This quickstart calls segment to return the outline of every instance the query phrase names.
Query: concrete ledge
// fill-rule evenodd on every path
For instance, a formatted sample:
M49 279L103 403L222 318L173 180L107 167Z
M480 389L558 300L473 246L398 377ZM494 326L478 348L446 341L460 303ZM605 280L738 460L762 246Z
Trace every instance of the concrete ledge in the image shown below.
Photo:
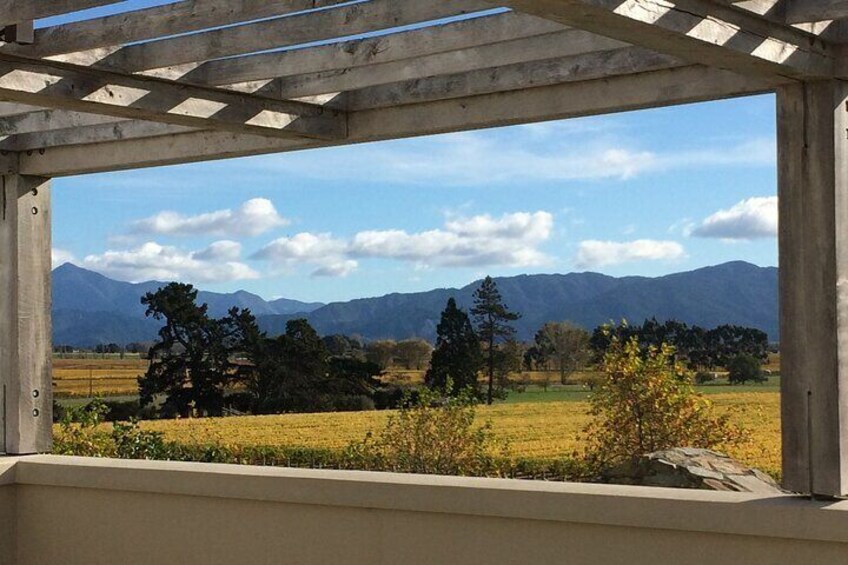
M563 522L623 527L848 543L848 502L812 502L804 498L626 486L432 476L342 471L329 471L191 463L115 460L49 456L36 456L17 459L15 484L283 503Z

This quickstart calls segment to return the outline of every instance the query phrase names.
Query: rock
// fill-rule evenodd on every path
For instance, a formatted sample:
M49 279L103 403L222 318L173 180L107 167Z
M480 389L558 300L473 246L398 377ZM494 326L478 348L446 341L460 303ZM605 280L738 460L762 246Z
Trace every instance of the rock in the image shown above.
M612 483L679 488L686 488L767 494L775 494L783 492L775 481L768 475L756 469L749 468L725 455L710 450L693 448L676 448L644 455L635 465L627 465L608 470L604 475L604 479Z

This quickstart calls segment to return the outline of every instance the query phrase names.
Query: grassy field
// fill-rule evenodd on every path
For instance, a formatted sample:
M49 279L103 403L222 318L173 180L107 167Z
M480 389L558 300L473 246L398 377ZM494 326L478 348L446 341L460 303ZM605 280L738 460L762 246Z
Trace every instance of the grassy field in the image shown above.
M108 358L104 359L78 358L73 359L53 358L53 392L58 397L80 397L129 395L136 394L138 390L137 378L147 370L147 361L136 358Z
M235 446L273 445L294 447L343 448L351 441L362 439L368 431L380 431L391 412L357 412L353 413L300 414L274 416L250 416L230 418L153 421L142 423L145 429L163 432L167 438L187 443L215 442ZM568 455L580 450L579 434L588 421L586 414L588 406L578 392L558 391L554 392L531 392L514 395L511 401L479 409L479 419L491 421L497 437L509 441L511 454L517 457L551 459ZM780 437L779 394L771 387L764 386L755 392L728 392L728 387L718 387L724 391L712 393L710 397L719 412L730 414L733 421L742 425L751 432L751 441L732 450L730 454L751 465L776 475L780 468ZM550 400L540 400L541 395L549 396Z

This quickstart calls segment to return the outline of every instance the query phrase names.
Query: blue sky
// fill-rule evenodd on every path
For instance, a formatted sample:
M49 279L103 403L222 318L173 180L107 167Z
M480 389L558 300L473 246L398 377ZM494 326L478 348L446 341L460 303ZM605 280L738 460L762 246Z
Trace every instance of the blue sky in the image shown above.
M726 101L432 137L145 170L57 179L54 184L54 256L57 263L67 260L121 280L181 279L213 291L248 290L264 296L326 301L467 284L480 276L592 270L615 275L659 275L739 259L762 265L776 265L776 192L774 100L770 95ZM135 8L164 2L127 2Z

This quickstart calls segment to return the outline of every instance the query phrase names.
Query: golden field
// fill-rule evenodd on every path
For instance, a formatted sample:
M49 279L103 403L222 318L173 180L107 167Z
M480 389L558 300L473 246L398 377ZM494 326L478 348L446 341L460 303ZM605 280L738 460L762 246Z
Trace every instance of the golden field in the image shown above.
M53 390L55 395L62 397L77 397L127 395L137 394L138 390L137 378L146 372L148 362L137 358L129 359L53 359Z
M145 429L163 432L167 438L186 443L219 442L226 445L254 445L301 446L320 448L344 448L350 441L362 439L368 431L380 431L391 412L356 412L350 413L298 414L272 416L251 416L210 419L193 419L143 422ZM586 402L559 401L504 404L479 408L478 419L491 421L496 436L509 442L511 452L513 456L544 459L565 456L580 450L578 435L588 420ZM749 430L751 438L746 444L732 449L729 454L748 464L777 476L780 470L780 427L779 394L775 392L723 392L709 395L719 413L729 413L733 421Z

